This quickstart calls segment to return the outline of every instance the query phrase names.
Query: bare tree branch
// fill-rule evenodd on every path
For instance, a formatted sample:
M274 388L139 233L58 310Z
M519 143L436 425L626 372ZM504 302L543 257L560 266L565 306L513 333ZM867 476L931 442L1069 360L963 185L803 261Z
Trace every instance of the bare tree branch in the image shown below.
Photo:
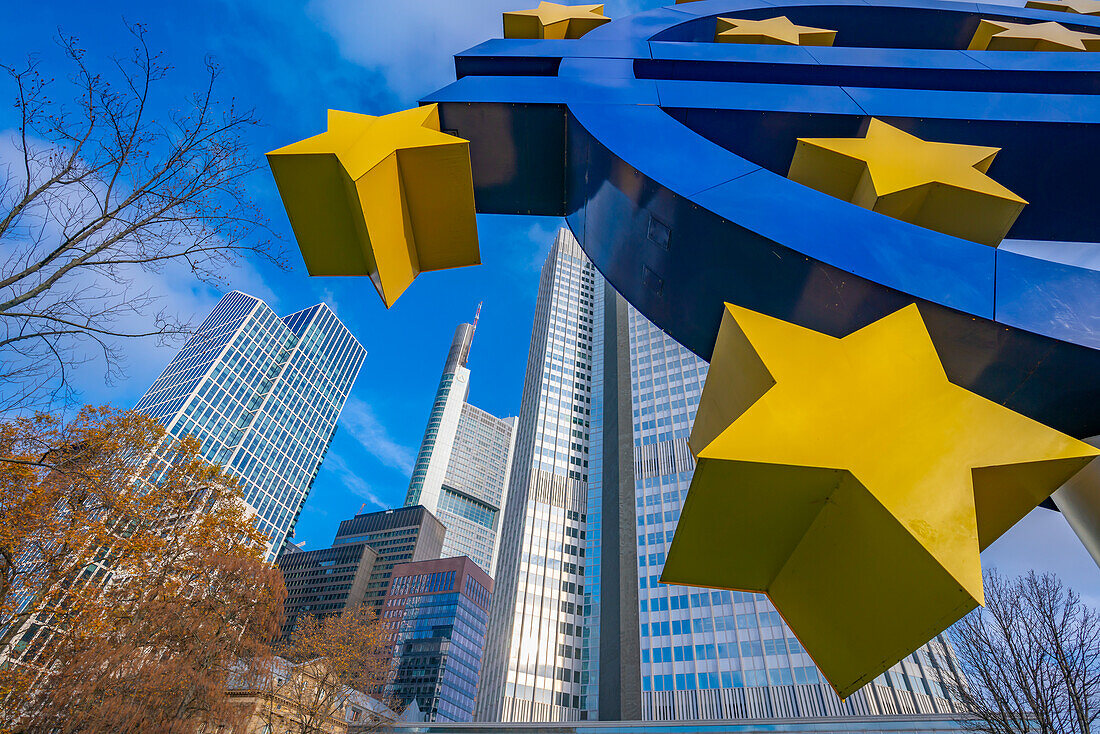
M991 570L985 577L986 608L974 611L951 628L949 633L958 663L947 675L949 692L965 712L958 722L969 730L997 734L1088 734L1100 711L1100 617L1052 574L1034 574L1010 580Z
M13 85L19 123L7 161L7 176L0 180L0 317L0 409L37 407L72 394L67 375L73 366L87 361L89 346L100 353L108 380L121 373L122 359L117 340L139 338L180 339L190 326L153 309L162 296L148 292L135 295L133 286L142 275L175 268L210 285L225 285L227 270L252 257L285 268L281 247L273 246L266 221L246 188L258 166L244 141L248 130L259 123L253 112L217 98L215 89L220 69L208 58L203 86L179 108L153 111L154 87L169 74L169 66L149 45L143 25L128 24L136 46L128 57L113 59L106 75L95 72L76 39L62 36L59 43L72 69L73 103L65 106L49 97L54 84L42 76L36 57L20 68L2 65ZM47 323L67 328L47 329L33 326Z

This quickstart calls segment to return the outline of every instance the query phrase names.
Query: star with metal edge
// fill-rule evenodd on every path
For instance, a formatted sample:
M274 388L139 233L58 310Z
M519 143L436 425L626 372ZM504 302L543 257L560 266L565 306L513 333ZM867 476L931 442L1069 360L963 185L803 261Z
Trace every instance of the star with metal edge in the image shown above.
M765 592L839 696L847 697L984 601L979 553L1092 459L1100 451L949 382L917 306L910 305L844 337L836 338L726 303L709 372L689 442L697 464L661 577L661 583Z
M1100 15L1100 0L1028 0L1025 7L1029 8L1086 15Z
M388 309L421 272L480 264L469 142L441 131L437 106L433 104L378 117L329 109L328 131L267 153L267 158L310 275L368 275Z
M729 43L816 46L832 46L837 31L793 24L785 15L773 18L761 20L747 20L719 17L717 21L715 41Z
M1100 50L1100 35L1072 30L1056 22L1046 22L1030 24L1022 24L982 19L967 50L1014 51L1094 52Z
M788 174L790 179L830 195L900 220L965 239L993 246L1001 242L1027 202L985 174L1000 148L926 141L872 117L865 138L799 138Z
M503 15L503 29L505 38L551 39L577 39L611 19L603 15L604 4L578 5L566 5L549 2L540 2L537 8L526 10L506 12Z

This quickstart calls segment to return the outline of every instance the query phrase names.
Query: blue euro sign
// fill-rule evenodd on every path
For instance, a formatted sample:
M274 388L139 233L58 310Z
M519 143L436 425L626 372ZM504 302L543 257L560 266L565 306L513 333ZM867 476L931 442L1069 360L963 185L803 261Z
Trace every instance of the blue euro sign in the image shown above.
M1094 243L1100 228L1100 54L965 50L982 17L1020 22L1058 21L1079 31L1100 31L1100 18L1006 6L911 0L702 0L611 21L577 40L491 40L455 56L457 81L422 100L440 104L441 128L470 140L477 208L483 212L563 216L593 262L612 285L644 315L704 359L710 359L725 301L836 336L846 335L910 303L918 303L951 381L1078 438L1100 434L1100 245ZM1029 202L999 247L990 247L899 221L814 190L786 178L798 137L855 137L865 131L872 116L926 140L1000 147L989 175ZM839 30L833 47L714 44L718 16L752 19L786 16L796 24Z

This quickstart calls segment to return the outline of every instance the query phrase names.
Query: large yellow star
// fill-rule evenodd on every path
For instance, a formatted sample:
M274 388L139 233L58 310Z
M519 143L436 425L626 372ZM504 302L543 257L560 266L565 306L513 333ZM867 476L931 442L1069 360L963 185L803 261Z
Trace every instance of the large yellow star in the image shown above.
M748 20L718 17L715 38L717 42L733 43L810 46L832 46L837 31L793 24L785 15L773 18L761 20Z
M666 583L765 592L840 696L850 695L983 601L979 552L1098 454L1098 450L948 382L916 305L909 306L839 340L727 303L690 443L698 462L661 578Z
M993 246L999 244L1027 202L985 174L1000 148L924 141L873 117L865 138L799 138L788 175L791 179L820 191L895 218L955 236Z
M432 104L380 117L329 110L328 131L266 154L310 275L369 275L388 309L420 272L480 263L469 146L466 140L441 132L437 106Z
M503 14L504 38L555 39L577 39L600 25L609 22L609 18L603 15L604 4L578 5L566 5L542 1L535 9L507 12Z
M1100 0L1029 0L1024 7L1051 11L1087 15L1100 15Z
M982 19L967 49L973 50L1008 51L1044 51L1067 52L1100 51L1100 35L1072 30L1056 22L1046 22L1031 24L1020 24L1003 21L994 21Z

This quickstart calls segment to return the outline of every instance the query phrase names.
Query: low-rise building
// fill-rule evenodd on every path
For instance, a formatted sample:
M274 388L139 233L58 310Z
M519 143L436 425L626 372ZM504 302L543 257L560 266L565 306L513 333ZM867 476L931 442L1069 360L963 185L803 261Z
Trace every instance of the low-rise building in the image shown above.
M219 729L227 734L268 734L306 730L322 734L347 734L350 727L362 731L369 727L398 720L399 716L382 702L360 691L325 682L326 664L324 658L297 664L276 656L270 668L257 675L240 675L230 684L229 693L240 714L235 723Z

